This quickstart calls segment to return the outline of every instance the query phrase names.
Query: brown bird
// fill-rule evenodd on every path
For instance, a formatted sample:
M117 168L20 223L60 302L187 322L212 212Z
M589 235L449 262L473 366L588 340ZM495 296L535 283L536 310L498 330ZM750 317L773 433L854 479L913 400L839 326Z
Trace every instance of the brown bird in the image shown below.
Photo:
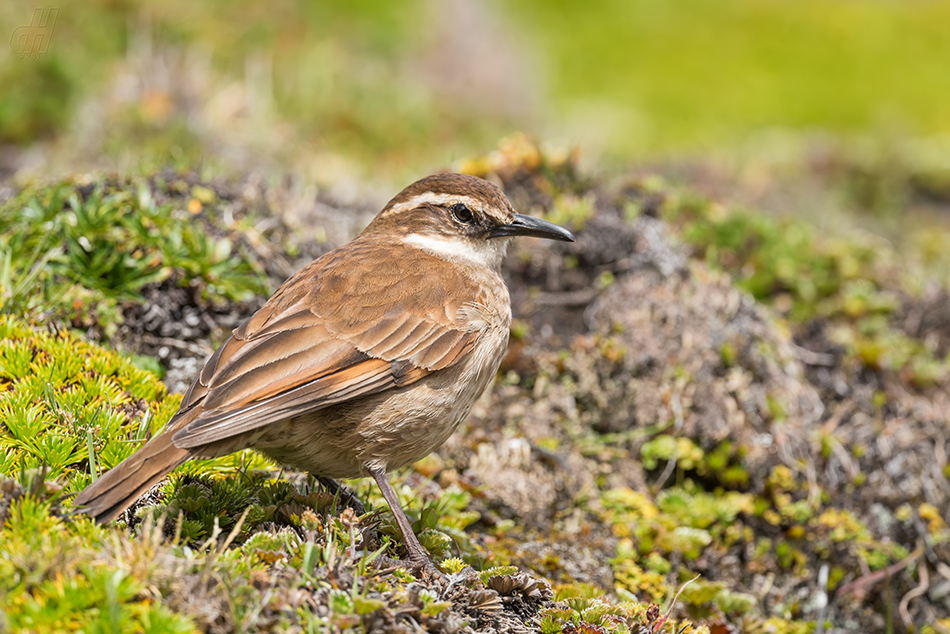
M500 275L501 261L512 236L528 236L573 241L572 233L550 222L515 213L503 192L486 180L459 174L438 174L417 181L395 196L354 241L317 259L285 282L276 293L213 354L183 399L181 408L159 435L77 495L74 504L99 522L110 521L177 466L194 457L219 457L248 447L322 479L372 476L378 484L404 536L411 569L421 571L433 568L412 529L385 474L418 461L439 447L452 434L495 375L507 346L511 316L509 292Z

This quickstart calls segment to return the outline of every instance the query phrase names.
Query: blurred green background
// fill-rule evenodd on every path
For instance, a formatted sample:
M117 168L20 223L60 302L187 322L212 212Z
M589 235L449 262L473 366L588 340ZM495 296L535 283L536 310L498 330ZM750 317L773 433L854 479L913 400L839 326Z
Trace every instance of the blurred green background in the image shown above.
M385 176L397 182L494 146L500 136L521 129L551 144L580 145L588 155L611 162L716 154L753 162L814 137L878 142L923 138L943 149L950 129L950 2L867 0L608 0L591 4L562 0L296 1L101 0L61 2L46 59L21 60L12 46L0 46L0 168L2 175L58 172L95 167L130 169L159 164L216 165L230 169L287 168L317 182ZM8 1L0 4L0 29L6 36L31 21L35 5Z

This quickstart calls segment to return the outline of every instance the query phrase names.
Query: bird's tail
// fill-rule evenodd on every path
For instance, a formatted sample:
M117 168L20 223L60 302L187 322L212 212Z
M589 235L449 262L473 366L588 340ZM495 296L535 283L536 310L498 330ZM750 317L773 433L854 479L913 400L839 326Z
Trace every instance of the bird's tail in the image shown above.
M172 435L179 425L170 425L165 431L155 437L135 453L117 466L104 474L82 491L74 500L74 507L102 524L114 519L127 508L142 494L174 469L188 460L191 456L191 451L176 447L172 441Z

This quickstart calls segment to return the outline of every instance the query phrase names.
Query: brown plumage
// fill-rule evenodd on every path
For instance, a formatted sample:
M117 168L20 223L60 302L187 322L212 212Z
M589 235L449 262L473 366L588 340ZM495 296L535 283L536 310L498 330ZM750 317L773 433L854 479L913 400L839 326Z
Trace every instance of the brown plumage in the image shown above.
M181 408L163 431L132 456L87 487L74 503L102 523L113 519L166 474L190 458L220 456L251 446L278 461L326 478L374 476L406 537L412 565L420 569L430 565L397 504L385 472L413 463L443 444L493 377L506 348L511 316L509 295L498 271L507 240L515 234L573 240L568 232L549 223L514 213L502 192L488 182L468 176L445 174L421 179L396 196L356 240L317 259L284 283L276 293L213 354L184 398Z

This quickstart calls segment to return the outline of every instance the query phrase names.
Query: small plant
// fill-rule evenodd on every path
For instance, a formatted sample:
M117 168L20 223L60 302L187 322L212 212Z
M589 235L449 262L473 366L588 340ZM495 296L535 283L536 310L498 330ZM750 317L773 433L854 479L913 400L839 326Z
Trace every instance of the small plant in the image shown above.
M0 317L0 383L7 388L0 393L0 474L12 476L23 469L44 467L50 478L64 478L70 491L82 489L100 469L113 467L134 451L138 445L163 425L178 408L180 397L170 395L154 375L137 367L117 354L85 342L66 332L40 331L9 315Z
M851 360L871 370L892 372L915 390L944 385L950 380L950 362L899 326L901 298L908 288L920 287L929 278L945 285L947 266L942 232L915 239L924 257L922 262L901 256L885 242L864 234L858 239L835 239L819 235L815 227L799 219L780 219L745 210L731 209L698 200L681 200L663 207L667 219L679 227L685 240L694 250L694 255L712 267L731 273L736 284L764 303L772 305L795 326L803 326L817 319L828 320L830 339L846 349ZM729 368L736 360L736 349L728 342L721 347L722 363Z
M0 303L3 311L24 316L46 313L79 327L95 326L108 336L122 318L117 308L118 302L138 299L141 288L170 278L173 274L194 284L206 301L238 300L267 293L267 281L254 259L237 251L231 236L215 237L209 229L209 221L196 221L190 209L171 203L157 204L146 182L107 183L88 188L68 181L45 187L29 188L0 206ZM214 229L217 234L234 230L227 227Z

